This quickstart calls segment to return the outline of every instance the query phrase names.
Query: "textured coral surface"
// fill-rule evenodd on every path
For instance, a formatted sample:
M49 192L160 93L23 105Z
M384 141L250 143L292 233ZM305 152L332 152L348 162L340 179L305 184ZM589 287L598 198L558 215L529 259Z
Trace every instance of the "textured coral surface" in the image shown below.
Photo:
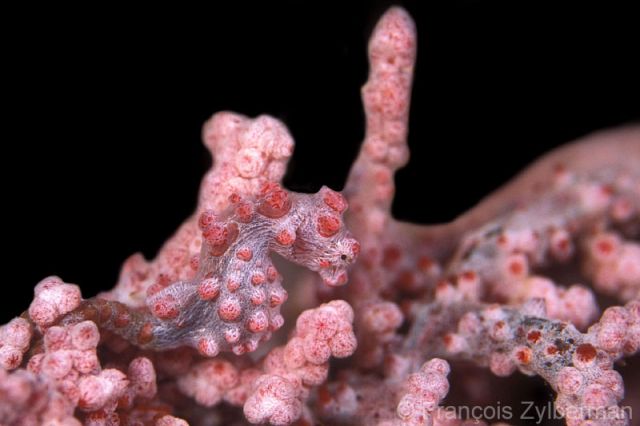
M416 30L410 17L402 8L391 8L379 20L369 41L370 74L361 92L366 115L366 136L342 193L326 187L314 194L295 193L280 186L295 144L285 125L270 116L251 118L228 112L217 113L203 126L203 141L213 158L213 165L202 181L197 208L151 261L136 253L124 263L116 287L95 297L83 298L80 287L52 276L35 285L33 301L27 310L0 328L0 425L144 425L275 424L452 425L497 423L495 416L450 411L450 405L487 405L486 389L499 394L504 384L484 373L485 368L495 376L539 376L554 393L555 408L569 425L630 425L634 401L624 394L639 377L624 378L615 367L637 360L640 343L640 127L632 126L594 134L544 156L510 183L449 224L424 227L395 220L390 212L394 194L394 173L408 162L407 132L413 72L416 56Z

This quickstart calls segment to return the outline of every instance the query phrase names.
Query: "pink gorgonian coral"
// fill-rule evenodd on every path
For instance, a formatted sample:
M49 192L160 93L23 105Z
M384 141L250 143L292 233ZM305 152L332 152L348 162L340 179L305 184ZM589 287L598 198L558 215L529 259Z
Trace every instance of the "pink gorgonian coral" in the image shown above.
M229 112L216 113L204 126L203 140L213 157L213 166L203 179L196 210L150 261L136 253L126 261L114 289L84 299L79 286L48 276L36 285L30 307L0 329L0 425L103 425L268 424L459 425L493 423L495 417L451 410L452 405L487 403L480 389L500 391L495 378L482 373L484 368L501 378L517 372L542 378L555 393L555 407L569 425L626 425L632 420L632 407L625 400L625 383L616 366L640 351L640 126L598 133L546 155L512 182L448 225L422 226L396 221L390 213L394 192L394 173L409 161L407 141L410 96L416 53L416 30L408 12L394 6L383 15L369 41L370 76L361 93L367 118L365 139L342 193L325 187L313 195L289 191L280 184L295 144L284 124L266 115L252 119ZM286 289L301 288L288 311L280 310L289 297Z

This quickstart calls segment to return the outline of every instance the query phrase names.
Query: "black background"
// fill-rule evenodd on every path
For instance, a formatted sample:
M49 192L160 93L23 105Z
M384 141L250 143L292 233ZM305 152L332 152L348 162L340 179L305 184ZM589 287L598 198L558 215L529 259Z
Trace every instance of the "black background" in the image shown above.
M292 189L311 193L324 184L340 190L364 133L359 89L366 79L366 40L376 20L391 2L350 3L302 2L238 2L233 6L190 9L159 5L145 10L121 9L35 8L4 12L2 150L3 272L2 285L2 323L29 306L33 285L51 273L82 286L85 298L114 284L122 260L137 250L150 257L194 207L199 180L211 162L200 142L200 126L214 111L231 110L252 116L266 112L286 122L297 143L285 184ZM477 1L402 2L416 19L419 40L410 129L411 163L397 175L398 190L393 213L399 218L424 223L451 221L546 150L591 131L640 119L637 53L640 45L639 28L634 10L621 3Z

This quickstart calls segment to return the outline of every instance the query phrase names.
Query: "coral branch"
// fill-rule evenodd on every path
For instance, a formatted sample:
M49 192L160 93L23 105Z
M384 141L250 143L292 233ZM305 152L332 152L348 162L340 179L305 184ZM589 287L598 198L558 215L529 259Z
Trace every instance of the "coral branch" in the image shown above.
M289 424L301 417L303 403L308 397L311 387L321 384L327 377L330 357L343 358L352 354L355 350L357 343L352 329L353 311L345 301L333 301L315 309L305 311L299 316L294 333L286 345L272 349L265 359L257 365L248 367L240 370L227 361L215 359L202 361L191 368L188 373L178 380L179 387L186 394L195 398L198 403L207 406L214 406L222 400L234 405L244 405L244 412L248 420L253 423L267 422L279 425Z
M599 322L591 326L585 334L580 333L572 324L546 319L542 301L533 299L520 309L503 307L497 305L477 306L467 303L442 304L436 303L424 306L416 314L417 320L405 343L405 348L409 351L417 350L426 356L437 355L446 357L467 359L488 367L498 376L508 376L517 369L525 374L542 376L558 393L556 404L558 410L566 415L569 424L579 424L604 412L614 415L616 421L608 424L625 424L625 412L615 405L623 396L622 378L613 368L613 362L621 357L636 354L640 348L640 301L632 301L624 307L613 307L606 310Z
M406 142L412 81L416 50L416 35L413 22L408 14L401 8L392 8L381 19L374 30L369 43L369 56L370 70L369 79L362 89L362 95L366 116L366 134L361 151L353 166L345 188L345 193L352 206L352 213L348 220L354 231L366 230L374 241L379 237L389 213L394 192L393 173L408 161L408 152Z
M394 192L393 173L408 161L407 134L411 88L416 51L416 34L413 19L401 8L391 8L381 19L374 30L369 43L369 58L370 68L369 79L362 89L362 95L367 121L365 139L360 153L353 166L345 187L345 194L352 207L345 220L362 245L364 268L358 268L354 271L351 294L355 295L346 297L356 307L360 346L359 359L362 364L372 366L381 362L381 343L386 342L402 322L403 316L399 308L394 304L380 299L380 293L400 276L390 264L400 259L385 248L385 241L396 239L394 224L389 215Z

